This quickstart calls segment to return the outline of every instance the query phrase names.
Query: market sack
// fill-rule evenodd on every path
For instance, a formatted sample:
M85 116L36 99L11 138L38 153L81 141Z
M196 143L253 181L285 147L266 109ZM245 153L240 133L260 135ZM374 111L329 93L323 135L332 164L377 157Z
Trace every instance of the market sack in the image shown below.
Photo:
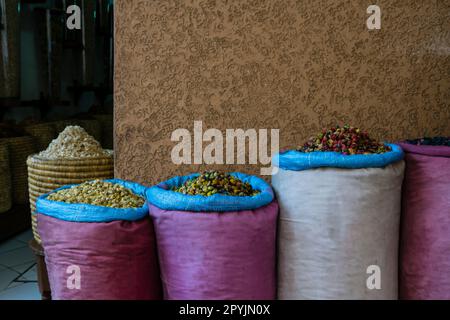
M304 153L292 150L278 154L274 159L274 164L279 167L278 173L272 176L272 182L280 207L280 216L278 236L278 299L398 299L398 256L399 226L401 199L401 187L404 171L403 153L397 145L389 145L393 150L382 154L346 155L334 152L318 152Z
M200 175L196 174L180 177L175 177L149 189L147 193L150 213L154 223L165 299L176 300L241 300L254 299L263 300L276 298L276 253L276 234L278 207L271 188L265 181L257 177L238 173L231 173L231 176L248 183L255 189L261 191L255 196L234 196L223 194L215 194L211 196L188 195L172 191L173 187L178 187Z
M49 193L39 197L37 201L37 218L38 228L42 241L52 294L52 298L58 300L117 300L136 299L140 300L161 299L160 283L153 226L148 216L148 206L146 202L141 208L113 208L83 204L73 204L57 201L48 200ZM145 188L139 184L115 179L105 181L124 186L137 195L144 196ZM70 185L55 190L52 194L58 191L70 188Z
M402 221L400 251L400 299L450 299L450 146L413 145L406 143L400 143L405 153L406 168L403 192Z

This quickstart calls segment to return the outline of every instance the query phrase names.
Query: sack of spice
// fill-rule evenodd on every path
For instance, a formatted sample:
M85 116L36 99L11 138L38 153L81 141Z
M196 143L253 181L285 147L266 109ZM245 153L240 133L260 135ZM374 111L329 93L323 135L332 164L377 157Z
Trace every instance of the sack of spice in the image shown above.
M398 299L397 275L399 228L401 197L401 188L404 171L403 153L399 146L391 144L383 144L371 139L367 133L357 128L346 126L325 129L298 149L283 152L275 156L273 163L279 168L278 173L272 176L272 182L280 207L278 250L278 298L283 299ZM369 290L367 283L369 276L366 272L370 266L378 266L382 272L380 290ZM378 289L377 274L370 281L370 286Z
M450 299L450 161L450 137L435 137L407 141L400 143L405 153L406 168L403 189L402 216L400 251L400 289L399 294L401 299L412 299L416 300L433 299Z
M154 223L165 299L176 300L186 299L201 300L239 300L256 299L261 300L274 299L276 295L275 271L276 229L278 206L271 187L263 179L241 173L224 174L217 172L207 172L200 175L196 174L180 177L175 177L147 190L147 197L149 204L149 211Z
M148 206L144 199L145 187L135 183L116 179L102 181L96 180L76 185L62 187L49 194L42 195L37 201L37 223L44 250L50 285L53 299L60 300L121 300L136 299L141 300L162 298L153 226L148 216Z

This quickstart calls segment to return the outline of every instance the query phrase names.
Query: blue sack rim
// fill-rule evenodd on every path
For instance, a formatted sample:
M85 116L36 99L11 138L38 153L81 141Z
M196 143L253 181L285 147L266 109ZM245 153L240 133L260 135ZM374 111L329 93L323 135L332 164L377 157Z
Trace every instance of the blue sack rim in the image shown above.
M33 214L42 214L65 221L80 222L107 222L123 220L126 221L134 221L142 219L148 215L148 206L147 201L141 208L114 208L84 204L77 204L54 201L46 199L49 195L58 191L70 188L80 184L74 184L61 187L39 197L36 203L36 212ZM103 181L122 185L145 199L145 191L147 188L137 183L118 179L108 179Z
M324 152L318 151L306 153L295 150L288 150L288 151L275 154L273 158L273 165L285 170L298 171L323 167L346 168L351 169L374 168L380 168L399 161L403 159L404 153L401 147L395 144L385 143L385 145L391 147L392 150L388 152L380 154L356 155L346 155L336 152Z
M252 196L233 196L221 194L215 194L211 196L195 195L188 195L177 192L171 190L171 188L180 186L188 180L198 177L201 174L197 173L184 176L176 176L153 187L147 189L147 199L149 203L161 209L166 210L205 212L211 211L214 212L222 212L248 210L256 209L267 205L273 201L274 195L272 188L268 183L259 177L237 172L233 172L229 175L248 183L256 190L260 190L259 194Z

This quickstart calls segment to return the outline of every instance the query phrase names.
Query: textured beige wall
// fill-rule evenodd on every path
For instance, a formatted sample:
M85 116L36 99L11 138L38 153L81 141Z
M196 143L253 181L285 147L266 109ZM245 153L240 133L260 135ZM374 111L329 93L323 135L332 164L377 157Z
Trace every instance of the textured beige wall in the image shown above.
M150 184L174 175L204 169L197 166L176 166L171 163L170 152L175 143L170 141L171 132L178 127L192 129L194 120L203 120L205 126L217 128L280 128L280 147L294 147L324 126L345 122L367 129L376 137L388 139L408 138L423 135L450 135L450 0L361 1L273 0L257 1L175 1L115 0L115 118L116 176ZM365 8L374 1L382 9L382 30L368 32L365 22L368 16ZM256 166L218 167L222 169L232 169L255 173L260 172Z

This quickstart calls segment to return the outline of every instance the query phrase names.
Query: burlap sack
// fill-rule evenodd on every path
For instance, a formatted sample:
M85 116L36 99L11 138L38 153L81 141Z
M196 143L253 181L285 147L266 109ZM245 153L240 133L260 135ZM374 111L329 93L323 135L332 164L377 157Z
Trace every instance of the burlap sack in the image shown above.
M398 259L399 225L401 205L401 188L404 171L404 161L399 161L382 168L349 169L335 168L317 168L300 171L280 170L273 178L273 185L280 207L278 250L278 299L398 299ZM381 289L373 289L373 270L369 266L378 266L380 271ZM370 286L366 285L369 278Z

